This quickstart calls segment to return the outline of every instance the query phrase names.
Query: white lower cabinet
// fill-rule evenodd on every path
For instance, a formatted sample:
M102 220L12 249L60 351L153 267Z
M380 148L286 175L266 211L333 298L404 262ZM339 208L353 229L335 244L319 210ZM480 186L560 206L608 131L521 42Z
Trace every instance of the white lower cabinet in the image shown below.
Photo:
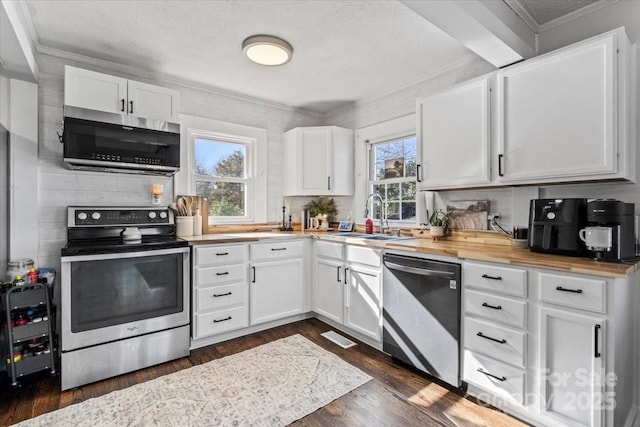
M301 240L283 242L250 244L251 263L250 292L250 324L254 325L271 321L302 313L303 309L303 289L305 285L303 279L303 244Z
M253 263L251 267L253 276L250 285L250 324L254 325L279 319L302 312L302 258L278 261L262 263Z
M248 295L247 272L248 248L246 244L234 244L232 245L201 245L193 247L193 272L192 276L193 284L193 310L192 337L196 340L248 326Z
M640 284L640 273L636 272L627 277L600 277L530 268L515 268L473 261L463 263L464 302L463 365L463 380L468 383L470 394L536 425L606 427L631 425L634 408L634 373L633 347L634 335L633 320L636 309L632 289Z
M338 324L344 326L360 337L364 337L378 343L382 341L382 303L381 299L382 287L381 250L358 246L353 246L335 242L315 241L315 253L313 291L313 311Z
M559 423L597 427L602 425L601 405L606 405L604 382L606 348L605 339L606 335L605 322L602 317L574 313L563 309L540 307L540 314L540 411L546 415L557 419Z

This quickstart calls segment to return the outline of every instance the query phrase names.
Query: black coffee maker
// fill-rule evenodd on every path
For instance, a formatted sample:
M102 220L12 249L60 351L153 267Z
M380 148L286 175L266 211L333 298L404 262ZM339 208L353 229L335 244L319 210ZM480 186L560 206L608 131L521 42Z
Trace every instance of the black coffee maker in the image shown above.
M579 237L579 230L586 226L587 214L587 199L535 199L530 201L529 228L528 245L531 251L574 256L588 256L589 254L584 243Z
M597 228L604 232L608 235L606 241L611 245L607 247L590 248L596 259L602 261L623 261L635 258L635 230L634 217L635 205L632 203L625 203L621 201L610 199L595 199L587 203L587 219L588 225L586 229L593 228Z

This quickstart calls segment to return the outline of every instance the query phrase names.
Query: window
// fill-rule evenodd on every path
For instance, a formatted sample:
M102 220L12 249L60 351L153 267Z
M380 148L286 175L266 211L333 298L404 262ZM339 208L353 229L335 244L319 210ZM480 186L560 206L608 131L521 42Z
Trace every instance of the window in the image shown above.
M371 193L379 193L387 202L387 212L389 220L406 221L416 222L416 136L412 135L391 140L370 144L369 151L370 160L369 183L368 187ZM370 207L374 219L379 219L381 215L380 204L372 200Z

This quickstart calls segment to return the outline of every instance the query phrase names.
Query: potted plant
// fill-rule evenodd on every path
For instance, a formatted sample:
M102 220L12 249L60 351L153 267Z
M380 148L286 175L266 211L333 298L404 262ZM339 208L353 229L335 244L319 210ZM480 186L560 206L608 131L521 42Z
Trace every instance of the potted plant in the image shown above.
M435 240L439 240L450 233L450 219L448 214L441 210L433 212L429 219L431 237Z
M331 221L337 213L337 209L333 198L327 199L320 198L316 200L312 200L303 207L309 210L310 217L318 217L319 214L323 220L326 214L326 218L327 222Z

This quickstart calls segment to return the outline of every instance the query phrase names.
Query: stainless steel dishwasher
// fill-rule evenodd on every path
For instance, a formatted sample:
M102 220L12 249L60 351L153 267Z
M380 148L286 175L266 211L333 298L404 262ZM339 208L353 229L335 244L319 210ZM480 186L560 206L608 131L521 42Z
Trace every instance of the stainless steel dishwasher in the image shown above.
M392 253L385 253L383 257L384 262L383 275L383 351L388 354L428 374L456 387L460 387L460 340L461 292L460 288L461 268L459 264L438 261Z

